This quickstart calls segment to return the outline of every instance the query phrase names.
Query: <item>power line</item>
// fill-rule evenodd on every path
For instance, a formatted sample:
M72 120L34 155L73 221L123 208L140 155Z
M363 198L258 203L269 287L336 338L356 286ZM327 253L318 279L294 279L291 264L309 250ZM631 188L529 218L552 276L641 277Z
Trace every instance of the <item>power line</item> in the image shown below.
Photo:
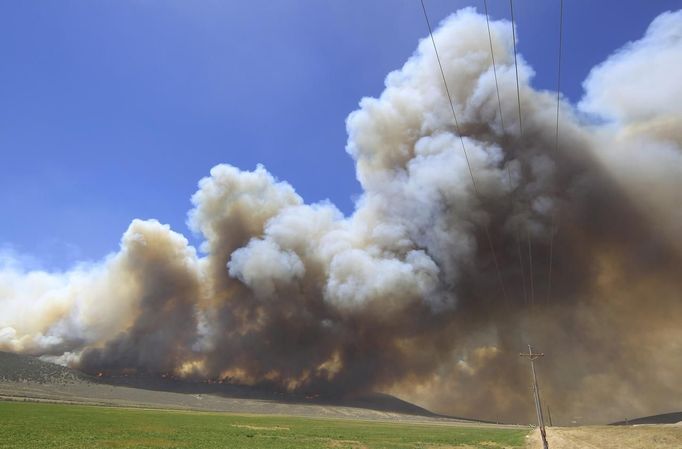
M474 191L480 202L481 196L477 186L466 148L463 138L446 79L433 34L427 11L423 0L420 0L425 19L438 64L451 111L453 116L456 131L460 141L472 183ZM483 222L484 231L490 248L505 303L508 307L509 305L506 289L503 280L498 260L487 223Z
M517 53L515 31L515 22L514 15L513 0L510 0L510 6L512 27L513 39L514 61L515 70L516 78L516 86L518 107L519 125L521 136L523 136L523 128L521 110L521 102L520 95L519 80L517 58Z
M487 29L489 40L491 58L494 76L499 113L501 126L503 134L506 134L502 112L500 95L498 79L496 70L496 66L490 26L487 0L484 0L484 5ZM528 302L526 287L525 272L521 250L520 240L517 225L514 229L514 234L516 241L517 249L517 253L519 260L520 272L522 281L524 304ZM507 167L507 172L509 181L510 193L513 186L511 171L508 164ZM513 197L510 197L511 201L512 211L514 204Z
M489 39L491 56L494 75L497 97L499 112L501 127L504 134L505 130L501 105L500 95L494 55L490 26L489 20L489 16L487 4L487 0L484 0L484 4L486 20L488 35Z
M515 30L515 25L513 0L510 0L510 7L513 38L514 62L516 81L516 86L518 110L520 137L523 141L523 133L524 135L521 107L520 90L518 69ZM529 260L529 271L530 293L530 303L534 305L534 280L532 256L532 245L529 232L527 235L527 241Z
M528 304L528 297L526 289L526 284L525 271L523 263L522 251L521 246L520 239L518 235L518 224L515 230L515 235L517 248L517 252L520 263L522 279L522 286L523 290L524 304Z
M527 240L528 248L529 264L530 274L529 272L530 294L530 303L534 305L534 284L533 267L532 248L530 234L527 230Z
M559 136L559 124L560 102L561 74L561 64L563 36L563 0L560 0L559 33L558 61L557 80L556 113L555 140L555 146L554 151L556 156L558 154ZM553 244L555 229L556 211L552 211L552 216L550 230L549 262L548 267L548 289L546 301L548 304L550 300L552 292L552 279L553 249Z

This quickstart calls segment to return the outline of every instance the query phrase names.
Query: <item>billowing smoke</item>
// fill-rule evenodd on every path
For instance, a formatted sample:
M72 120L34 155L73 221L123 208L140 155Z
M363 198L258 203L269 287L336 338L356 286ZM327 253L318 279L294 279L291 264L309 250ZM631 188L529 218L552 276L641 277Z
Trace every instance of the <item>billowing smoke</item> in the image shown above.
M679 409L682 343L682 82L682 11L658 16L642 39L627 45L590 73L580 105L561 104L559 145L555 148L555 94L531 89L532 69L520 58L523 134L519 131L511 27L505 20L491 23L503 118L499 114L485 18L468 8L446 19L434 34L461 127L462 141L455 130L430 40L424 39L402 68L389 74L380 98L365 98L347 120L349 154L354 158L363 193L352 216L345 217L331 202L307 205L289 184L274 179L262 166L251 172L219 164L199 184L187 222L203 240L199 253L184 238L158 222L134 220L123 236L120 250L95 265L79 265L64 273L29 271L7 259L0 271L0 349L53 357L88 371L166 373L193 378L219 378L301 392L345 395L377 390L392 392L447 414L522 421L532 417L527 362L517 356L530 342L547 354L538 367L544 395L556 421L612 419ZM466 147L479 192L474 191L461 144ZM549 277L550 241L553 255L551 286Z

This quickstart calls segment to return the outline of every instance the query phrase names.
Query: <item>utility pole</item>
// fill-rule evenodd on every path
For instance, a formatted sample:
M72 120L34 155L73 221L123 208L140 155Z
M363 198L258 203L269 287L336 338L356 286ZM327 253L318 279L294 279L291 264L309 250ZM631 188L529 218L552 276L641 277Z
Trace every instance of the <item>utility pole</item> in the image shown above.
M534 353L530 344L528 346L529 352L519 354L520 356L529 358L531 364L531 368L533 384L533 394L538 422L538 427L539 427L544 449L549 449L546 434L544 422L544 418L541 404L536 372L534 365L534 361L539 358L544 356L544 353Z

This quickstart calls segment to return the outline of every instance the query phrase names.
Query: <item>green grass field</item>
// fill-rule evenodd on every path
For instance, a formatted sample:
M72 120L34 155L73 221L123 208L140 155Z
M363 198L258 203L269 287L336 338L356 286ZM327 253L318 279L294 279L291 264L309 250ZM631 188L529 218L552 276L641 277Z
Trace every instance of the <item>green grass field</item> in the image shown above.
M526 431L514 429L473 428L447 426L299 418L293 417L240 415L213 413L132 409L38 403L0 402L0 448L202 448L219 449L262 448L293 449L316 448L452 448L458 447L491 449L524 447Z

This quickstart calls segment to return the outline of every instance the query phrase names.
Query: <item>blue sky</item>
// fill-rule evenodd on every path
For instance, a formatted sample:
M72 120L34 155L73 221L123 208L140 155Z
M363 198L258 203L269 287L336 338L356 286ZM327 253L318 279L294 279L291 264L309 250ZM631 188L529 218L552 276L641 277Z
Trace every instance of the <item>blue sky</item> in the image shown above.
M401 66L427 32L418 0L333 0L165 1L158 0L4 1L0 1L0 249L26 255L45 269L65 269L78 260L95 260L116 249L121 235L133 218L155 218L190 237L185 220L196 184L217 163L225 162L250 171L260 162L278 178L290 182L308 203L329 199L347 214L353 210L353 200L360 192L351 158L345 153L345 118L363 96L379 95L386 73ZM562 93L575 102L581 97L581 84L591 68L628 41L641 37L651 20L663 11L679 8L677 1L566 0ZM559 0L516 0L515 5L520 51L536 71L534 86L553 90L556 82L556 44ZM425 0L433 23L464 5L484 9L481 1ZM510 17L508 0L488 0L492 18Z

